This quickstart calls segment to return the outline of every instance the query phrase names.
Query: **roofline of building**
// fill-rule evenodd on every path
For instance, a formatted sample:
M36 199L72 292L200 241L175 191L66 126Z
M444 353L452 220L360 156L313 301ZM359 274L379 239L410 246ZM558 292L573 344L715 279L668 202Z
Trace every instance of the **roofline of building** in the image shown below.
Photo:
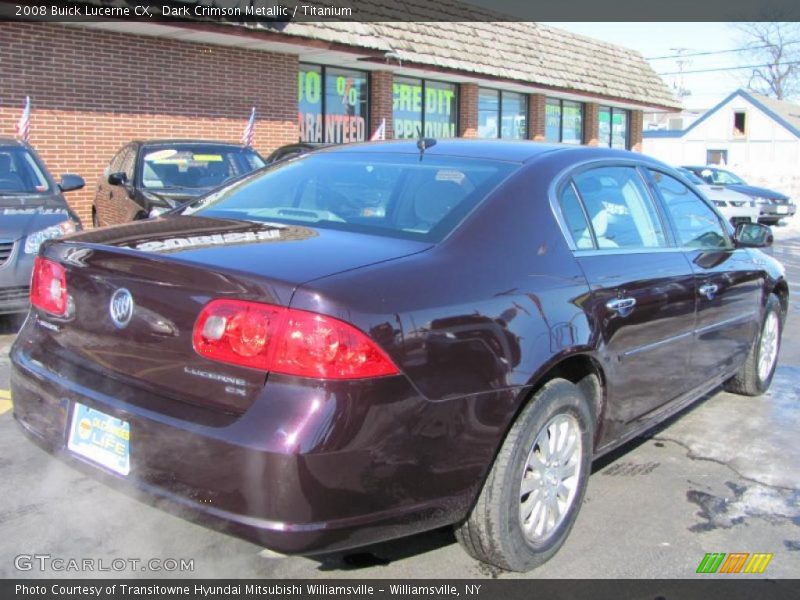
M795 136L800 138L800 130L764 104L744 89L738 89L730 94L716 105L707 111L699 118L686 128L681 130L643 131L643 138L681 138L721 109L725 105L738 96L744 98Z
M273 42L291 46L301 46L314 49L336 51L360 57L359 60L374 67L385 66L387 71L397 70L398 66L391 63L382 50L316 39L298 35L289 35L278 32L237 27L224 23L195 22L160 23L160 25L193 31L226 35L256 41ZM490 81L499 84L506 83L531 88L528 93L544 92L563 93L638 108L669 112L683 108L681 104L664 104L645 102L629 98L605 95L576 89L559 87L546 84L494 76L474 71L467 71L404 60L401 67L408 67L433 73L440 73L472 80ZM135 23L131 23L134 27L125 31L137 35L144 35L174 39L169 37L137 30ZM202 43L213 46L228 47L228 45L212 41ZM93 28L82 22L79 26ZM263 50L248 48L248 50L258 52ZM193 40L183 43L201 43ZM282 50L273 50L279 54ZM109 31L123 31L118 29Z

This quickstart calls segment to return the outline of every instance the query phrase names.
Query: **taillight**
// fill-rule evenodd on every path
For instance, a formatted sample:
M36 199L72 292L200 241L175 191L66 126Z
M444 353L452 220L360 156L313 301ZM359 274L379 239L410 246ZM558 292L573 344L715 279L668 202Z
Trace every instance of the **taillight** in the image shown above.
M279 373L325 379L357 379L398 374L398 369L387 355L366 335L351 325L325 315L248 301L219 299L212 301L204 307L196 322L193 335L194 348L200 355L212 360Z
M58 316L65 316L67 309L67 289L66 274L63 265L41 257L36 257L33 270L30 293L30 300L32 305L48 313Z

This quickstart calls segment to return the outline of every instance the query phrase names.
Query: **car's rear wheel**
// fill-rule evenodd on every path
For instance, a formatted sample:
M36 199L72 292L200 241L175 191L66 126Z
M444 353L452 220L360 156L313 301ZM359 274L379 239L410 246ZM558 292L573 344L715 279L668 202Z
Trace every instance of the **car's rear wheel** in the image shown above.
M467 552L475 558L507 570L527 571L541 565L554 555L565 541L574 523L582 503L590 470L594 427L586 398L577 386L562 379L553 379L536 393L521 412L508 434L497 456L477 501L466 522L457 528L456 537Z
M782 311L780 301L776 295L771 294L767 301L759 333L755 338L745 362L736 374L725 383L724 387L727 391L748 396L758 396L767 391L773 379L777 364L780 348L782 329Z

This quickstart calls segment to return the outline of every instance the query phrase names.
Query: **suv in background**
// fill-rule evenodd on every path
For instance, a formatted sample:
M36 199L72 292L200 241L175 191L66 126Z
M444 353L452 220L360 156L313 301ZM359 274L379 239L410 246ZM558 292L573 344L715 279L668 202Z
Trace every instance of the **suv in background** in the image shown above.
M710 185L723 186L751 197L756 203L760 211L759 222L772 225L777 224L781 219L793 216L796 211L796 206L789 197L779 192L769 189L750 185L741 178L730 171L710 166L686 166L681 168L689 170Z
M252 149L233 144L199 140L159 140L155 141L134 141L123 147L112 159L98 185L92 212L93 226L98 227L157 216L206 193L231 179L265 166L265 160Z
M676 169L689 180L701 192L712 202L720 213L735 227L740 223L758 222L760 217L760 210L755 201L751 197L723 186L709 184L689 170L684 168Z
M80 230L81 224L79 218L69 207L62 193L82 188L85 182L79 175L63 174L59 183L55 181L31 146L18 140L0 138L0 314L20 313L29 310L29 289L34 259L43 241Z

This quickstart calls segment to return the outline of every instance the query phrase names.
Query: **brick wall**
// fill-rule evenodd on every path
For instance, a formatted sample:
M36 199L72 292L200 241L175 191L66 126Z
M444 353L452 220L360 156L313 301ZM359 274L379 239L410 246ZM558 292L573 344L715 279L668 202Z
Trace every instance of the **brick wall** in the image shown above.
M478 134L478 103L479 85L472 83L461 83L459 91L459 120L458 135L467 138L477 138Z
M545 141L545 122L546 96L543 94L529 94L528 99L528 112L529 134L529 139L537 141Z
M630 140L630 149L637 152L641 152L642 150L643 113L641 110L632 110L630 113L629 132Z
M588 102L584 104L583 137L583 143L590 146L597 146L599 133L598 126L598 110L599 106L595 103Z
M370 74L370 119L369 130L367 133L368 140L384 118L386 123L386 140L393 139L393 81L394 73L387 71L375 71Z
M96 183L115 152L126 142L136 138L191 137L238 142L252 107L256 106L257 120L254 147L264 154L281 145L297 141L297 56L206 45L54 25L0 22L0 71L3 80L0 95L0 136L12 136L26 96L32 97L31 141L56 179L65 172L76 172L88 181L85 189L66 196L87 227L91 224L90 212Z

